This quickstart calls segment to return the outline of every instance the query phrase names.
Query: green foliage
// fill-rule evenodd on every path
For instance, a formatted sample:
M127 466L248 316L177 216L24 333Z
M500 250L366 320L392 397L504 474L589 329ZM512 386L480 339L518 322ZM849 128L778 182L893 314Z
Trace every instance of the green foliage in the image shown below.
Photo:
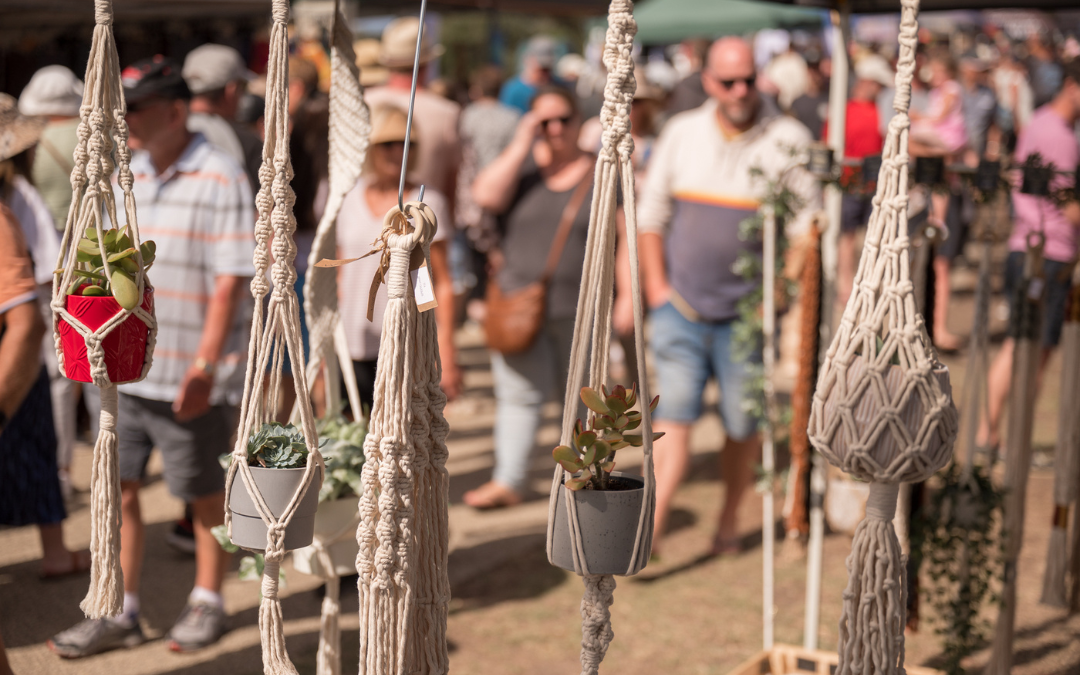
M986 604L998 602L992 588L994 580L1000 578L1003 561L1002 512L1004 493L994 485L986 468L974 466L970 476L964 477L962 467L954 463L941 476L943 483L933 495L924 515L913 520L911 531L911 548L913 555L921 555L932 583L924 591L935 611L936 619L935 633L941 637L945 662L943 670L950 675L963 675L962 660L979 648L986 638L990 625L980 614Z
M328 501L350 496L358 496L362 493L361 472L365 459L363 445L367 432L367 420L361 419L351 422L340 415L332 417L326 417L319 422L318 432L323 444L320 450L324 460L326 472L319 496L319 502Z
M262 553L255 553L250 556L245 556L241 559L238 572L238 578L243 581L260 581L265 565L265 559ZM211 532L223 550L230 554L239 551L239 547L234 544L229 537L227 526L223 524L212 528ZM279 585L284 587L286 583L285 571L282 567L279 571Z
M152 241L143 241L138 250L134 246L129 230L125 228L105 230L100 243L96 228L89 228L77 245L75 273L76 278L67 289L67 295L80 295L86 297L103 297L111 294L124 309L132 310L140 303L137 281L139 270L139 252L142 259L143 270L149 270L156 256L156 244ZM104 267L107 260L109 271Z
M566 488L579 491L591 483L594 490L606 490L609 474L615 467L615 452L627 446L640 447L645 443L642 434L629 434L641 425L642 413L633 409L637 402L637 383L629 390L618 384L610 394L603 385L599 393L588 387L582 388L580 395L583 402L592 412L589 431L584 429L580 420L576 422L573 439L573 446L560 445L553 450L553 459L567 471L575 476L566 482ZM659 395L650 402L650 411L655 410L659 399ZM654 441L664 435L660 432L652 435Z
M249 465L267 468L300 468L305 466L309 452L302 431L291 424L264 423L260 429L249 437L247 449ZM324 438L320 443L320 452L326 446L328 439Z

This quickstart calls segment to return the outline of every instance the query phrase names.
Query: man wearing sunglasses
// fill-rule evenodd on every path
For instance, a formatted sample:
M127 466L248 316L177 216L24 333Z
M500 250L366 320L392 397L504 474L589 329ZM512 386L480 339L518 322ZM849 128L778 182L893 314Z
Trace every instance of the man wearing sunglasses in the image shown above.
M793 168L792 152L811 143L810 132L797 120L766 111L755 87L756 75L751 47L740 38L722 38L710 47L701 83L710 99L701 107L673 116L654 145L648 182L639 206L640 249L645 291L652 313L652 343L659 380L660 405L655 414L656 430L667 434L657 445L656 542L663 535L672 499L690 464L689 439L691 427L702 412L702 395L708 379L715 376L721 391L720 413L727 438L720 456L720 471L727 488L711 553L735 552L739 549L738 506L752 480L761 445L755 418L745 410L746 389L751 376L746 359L733 352L733 327L738 319L737 303L760 283L746 280L732 268L742 250L761 254L760 244L740 240L739 224L756 214L770 180L779 180L800 198L803 208L786 226L789 237L804 228L820 203L819 185L803 167ZM759 352L750 359L761 363Z

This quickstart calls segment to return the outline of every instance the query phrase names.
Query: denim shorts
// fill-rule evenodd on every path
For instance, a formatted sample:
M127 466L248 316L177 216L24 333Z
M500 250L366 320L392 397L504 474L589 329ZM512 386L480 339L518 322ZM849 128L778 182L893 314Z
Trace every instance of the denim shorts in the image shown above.
M1071 286L1072 264L1046 259L1044 261L1043 277L1046 283L1042 308L1041 346L1048 349L1056 346L1060 341L1065 318L1067 301ZM1011 251L1006 261L1004 290L1005 296L1008 300L1011 314L1015 314L1017 301L1016 291L1023 274L1025 252ZM1009 336L1015 337L1013 328L1010 323Z
M653 353L659 385L660 400L655 419L688 424L698 420L703 410L702 396L709 377L716 377L721 393L719 412L728 437L734 440L745 440L756 433L759 421L745 408L746 388L752 376L748 363L761 363L761 351L752 354L749 360L736 360L732 354L732 337L735 320L719 322L696 322L688 319L669 301L651 312Z

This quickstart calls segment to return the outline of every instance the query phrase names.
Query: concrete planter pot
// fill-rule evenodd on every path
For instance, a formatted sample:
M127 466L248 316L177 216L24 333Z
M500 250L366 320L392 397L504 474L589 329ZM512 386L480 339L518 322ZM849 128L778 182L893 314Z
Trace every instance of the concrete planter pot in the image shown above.
M236 473L230 496L229 508L232 513L232 542L243 548L260 551L265 549L267 541L267 529L241 477ZM304 468L283 469L251 466L250 471L266 504L275 518L279 518L284 512L296 491L303 482ZM284 544L285 550L294 550L310 545L313 539L315 515L318 504L318 496L322 481L322 472L318 469L286 529Z
M640 477L613 471L611 475L635 482L638 487L630 490L614 491L581 490L571 493L576 502L578 517L582 535L585 561L590 574L620 575L627 573L633 553L638 524L644 496L644 480ZM566 488L560 484L556 504L551 563L569 571L574 571L572 541L566 505Z
M359 548L356 538L356 522L358 511L358 497L351 496L343 498L319 503L314 520L314 536L325 540L329 540L340 535L340 539L327 547L336 576L348 576L356 573L356 560ZM299 572L322 578L328 576L313 546L309 546L293 552L294 567Z

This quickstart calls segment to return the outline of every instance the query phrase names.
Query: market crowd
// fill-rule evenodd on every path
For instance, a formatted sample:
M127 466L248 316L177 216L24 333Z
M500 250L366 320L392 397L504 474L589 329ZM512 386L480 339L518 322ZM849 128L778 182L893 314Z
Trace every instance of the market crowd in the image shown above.
M511 508L530 496L527 484L544 402L563 395L586 240L596 158L601 142L602 68L546 34L527 40L515 74L485 64L461 87L436 77L443 48L425 33L413 128L406 123L418 22L408 18L392 21L379 40L362 40L355 47L373 125L361 178L347 195L338 220L338 258L367 254L397 196L406 139L411 143L405 200L423 196L440 223L431 254L444 390L451 401L464 393L453 337L461 321L494 327L488 300L544 284L546 312L523 348L490 351L496 406L494 471L490 481L463 496L476 509ZM169 535L170 544L194 555L193 586L187 605L165 638L174 651L196 650L218 641L228 624L220 592L228 558L210 531L224 520L224 474L218 462L235 434L253 306L249 295L262 142L264 81L232 47L207 43L176 59L164 55L121 65L140 230L158 245L152 277L159 328L153 367L144 381L120 386L119 446L123 517L124 612L116 618L83 621L48 641L59 657L77 658L146 641L139 613L145 535L139 495L152 449L161 452L165 484L188 507ZM755 39L689 40L639 64L632 114L641 271L650 328L649 348L660 402L654 426L667 434L657 445L656 553L660 552L673 496L690 468L690 427L702 415L704 387L715 379L725 437L718 467L727 487L710 550L720 555L741 549L738 508L751 484L761 445L757 419L743 402L761 347L741 356L736 347L740 302L759 285L735 270L741 253L760 254L760 244L740 237L741 224L756 213L772 180L796 196L800 208L782 224L795 252L812 227L822 227L822 182L805 167L806 152L826 135L831 60L818 37L773 31ZM82 406L95 421L98 401L92 385L78 387L59 372L49 331L51 283L72 196L70 180L83 92L79 77L62 65L37 70L23 91L0 95L0 479L0 525L38 527L44 578L85 573L89 552L68 550L61 530ZM984 160L1023 161L1034 154L1070 172L1079 163L1080 44L1036 33L1023 42L989 30L964 43L921 44L911 106L910 154L975 168ZM298 295L328 190L328 56L322 46L298 45L289 62L290 150L295 174ZM1018 283L1028 234L1046 236L1044 358L1059 340L1077 247L1080 207L1014 191L1007 199L1006 293ZM869 43L852 45L843 181L864 158L880 155L893 111L895 55ZM959 260L976 211L968 184L958 180L939 189L915 188L910 214L949 235L934 253L933 339L943 352L965 347L949 327L949 268ZM378 297L368 321L368 290L380 264L375 255L339 270L341 314L364 409L372 404L385 295ZM617 242L613 364L626 384L637 377L625 231ZM859 237L873 208L869 194L852 188L843 197L839 257L839 302L852 292ZM994 446L1011 370L1011 340L1007 340L991 367L989 411L979 441ZM278 417L287 419L293 400L284 395Z

